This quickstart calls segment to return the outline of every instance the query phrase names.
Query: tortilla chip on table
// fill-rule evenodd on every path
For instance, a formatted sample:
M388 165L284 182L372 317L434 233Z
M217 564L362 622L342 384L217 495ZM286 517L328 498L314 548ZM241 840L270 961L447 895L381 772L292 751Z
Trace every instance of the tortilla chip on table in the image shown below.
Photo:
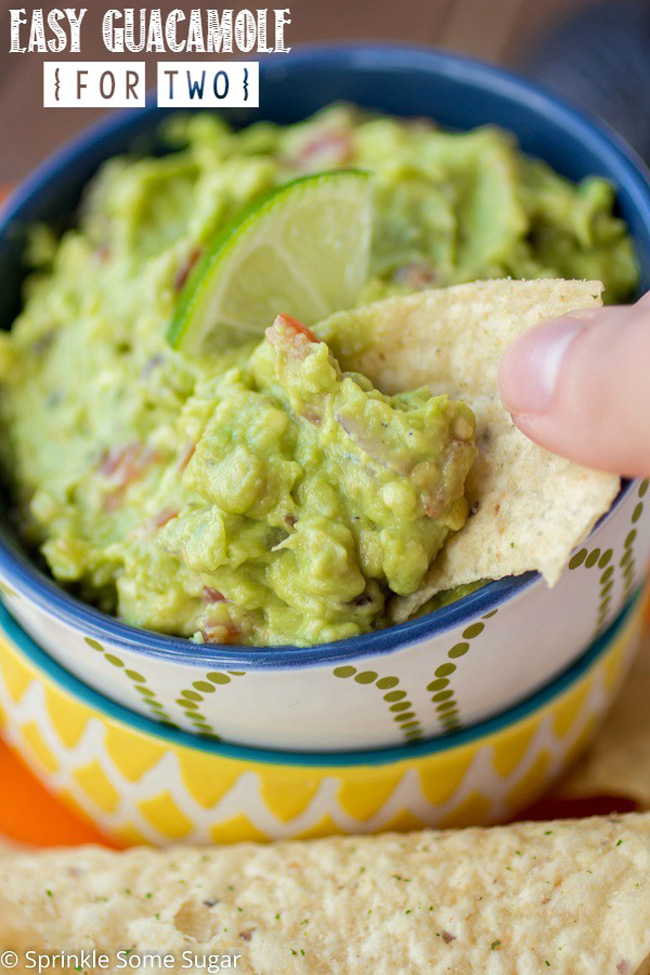
M178 959L173 970L182 971L182 952L189 949L200 956L236 951L240 975L302 972L311 975L449 975L534 975L548 970L561 975L634 975L650 954L650 814L516 825L496 828L341 838L260 845L249 843L210 849L178 848L163 851L141 848L118 854L91 847L39 854L7 853L0 855L0 944L15 951L96 949L115 957L118 950L167 952Z

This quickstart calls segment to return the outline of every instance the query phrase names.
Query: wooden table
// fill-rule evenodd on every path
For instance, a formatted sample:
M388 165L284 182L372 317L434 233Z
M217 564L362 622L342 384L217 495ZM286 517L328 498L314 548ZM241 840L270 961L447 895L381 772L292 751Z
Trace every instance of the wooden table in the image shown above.
M393 40L435 45L501 63L515 65L522 59L529 44L554 22L592 0L292 0L286 0L292 12L292 24L287 30L287 43L294 45L306 42L342 40ZM3 50L0 65L0 183L19 180L60 143L97 116L100 112L84 109L42 109L42 56L36 55L7 54L8 10L16 5L10 0L0 0L0 22L3 32ZM95 0L88 7L84 28L84 60L103 60L107 57L101 41L100 21L109 4L103 0ZM176 0L157 0L163 14L178 6ZM235 2L232 8L250 7L249 3ZM152 64L160 55L146 59Z

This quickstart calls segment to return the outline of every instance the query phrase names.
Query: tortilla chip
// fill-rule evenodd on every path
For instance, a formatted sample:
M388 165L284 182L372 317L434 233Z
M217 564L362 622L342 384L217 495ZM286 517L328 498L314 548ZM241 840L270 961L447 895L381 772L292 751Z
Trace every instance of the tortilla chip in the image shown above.
M300 972L310 975L447 975L539 973L549 970L556 975L634 974L650 953L650 814L576 821L518 824L500 828L330 839L269 845L243 844L206 850L188 848L159 851L143 848L120 854L93 848L37 854L14 854L0 858L0 946L21 953L27 948L71 951L94 948L115 959L116 950L155 951L175 955L174 971L182 971L182 951L205 955L234 951L241 956L235 969L241 975Z
M642 809L650 809L650 716L647 711L650 698L650 632L646 634L630 673L595 743L576 769L562 785L559 792L562 796L577 797L600 795L619 796L634 800Z
M344 369L361 371L380 389L388 394L428 384L433 392L464 400L475 412L479 455L466 484L472 513L463 529L449 540L416 594L394 599L391 615L396 622L409 617L435 593L481 579L496 579L538 569L551 587L557 582L574 548L587 536L600 516L606 512L619 491L620 480L616 475L593 471L544 450L522 435L500 402L497 386L498 363L504 350L520 333L542 321L600 303L600 282L550 280L529 281L493 280L388 299L350 312L339 313L318 327L318 333L331 344Z

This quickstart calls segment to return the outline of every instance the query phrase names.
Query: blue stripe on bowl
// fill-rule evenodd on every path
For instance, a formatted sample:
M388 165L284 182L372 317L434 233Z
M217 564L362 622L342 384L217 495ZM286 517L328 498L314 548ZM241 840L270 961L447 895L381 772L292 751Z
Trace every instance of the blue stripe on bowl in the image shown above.
M25 595L43 610L85 636L111 641L114 646L154 659L172 661L202 668L223 669L269 670L297 668L356 660L371 656L389 654L481 616L522 592L540 576L534 572L489 583L481 589L431 614L374 632L330 643L306 647L280 646L265 648L195 643L189 640L140 629L115 619L80 601L59 587L7 541L4 530L0 525L0 574L17 592Z
M562 674L528 699L498 716L450 736L416 744L407 744L392 748L340 753L308 753L275 751L207 741L184 732L168 729L107 699L62 668L40 649L4 609L0 608L0 629L30 662L61 690L107 718L133 730L174 745L241 761L290 766L319 767L339 767L387 765L445 752L477 741L516 725L547 706L587 674L620 635L625 625L639 608L641 593L640 589L607 631L592 644L585 654Z

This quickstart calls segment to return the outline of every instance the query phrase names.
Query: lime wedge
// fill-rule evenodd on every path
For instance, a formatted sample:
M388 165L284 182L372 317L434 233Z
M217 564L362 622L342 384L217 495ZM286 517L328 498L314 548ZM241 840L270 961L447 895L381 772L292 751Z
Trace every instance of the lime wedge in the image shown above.
M284 184L251 205L209 243L182 290L167 338L173 347L194 356L222 350L260 339L277 314L284 313L310 326L340 309L351 308L368 274L372 216L370 173L349 169L312 175Z

